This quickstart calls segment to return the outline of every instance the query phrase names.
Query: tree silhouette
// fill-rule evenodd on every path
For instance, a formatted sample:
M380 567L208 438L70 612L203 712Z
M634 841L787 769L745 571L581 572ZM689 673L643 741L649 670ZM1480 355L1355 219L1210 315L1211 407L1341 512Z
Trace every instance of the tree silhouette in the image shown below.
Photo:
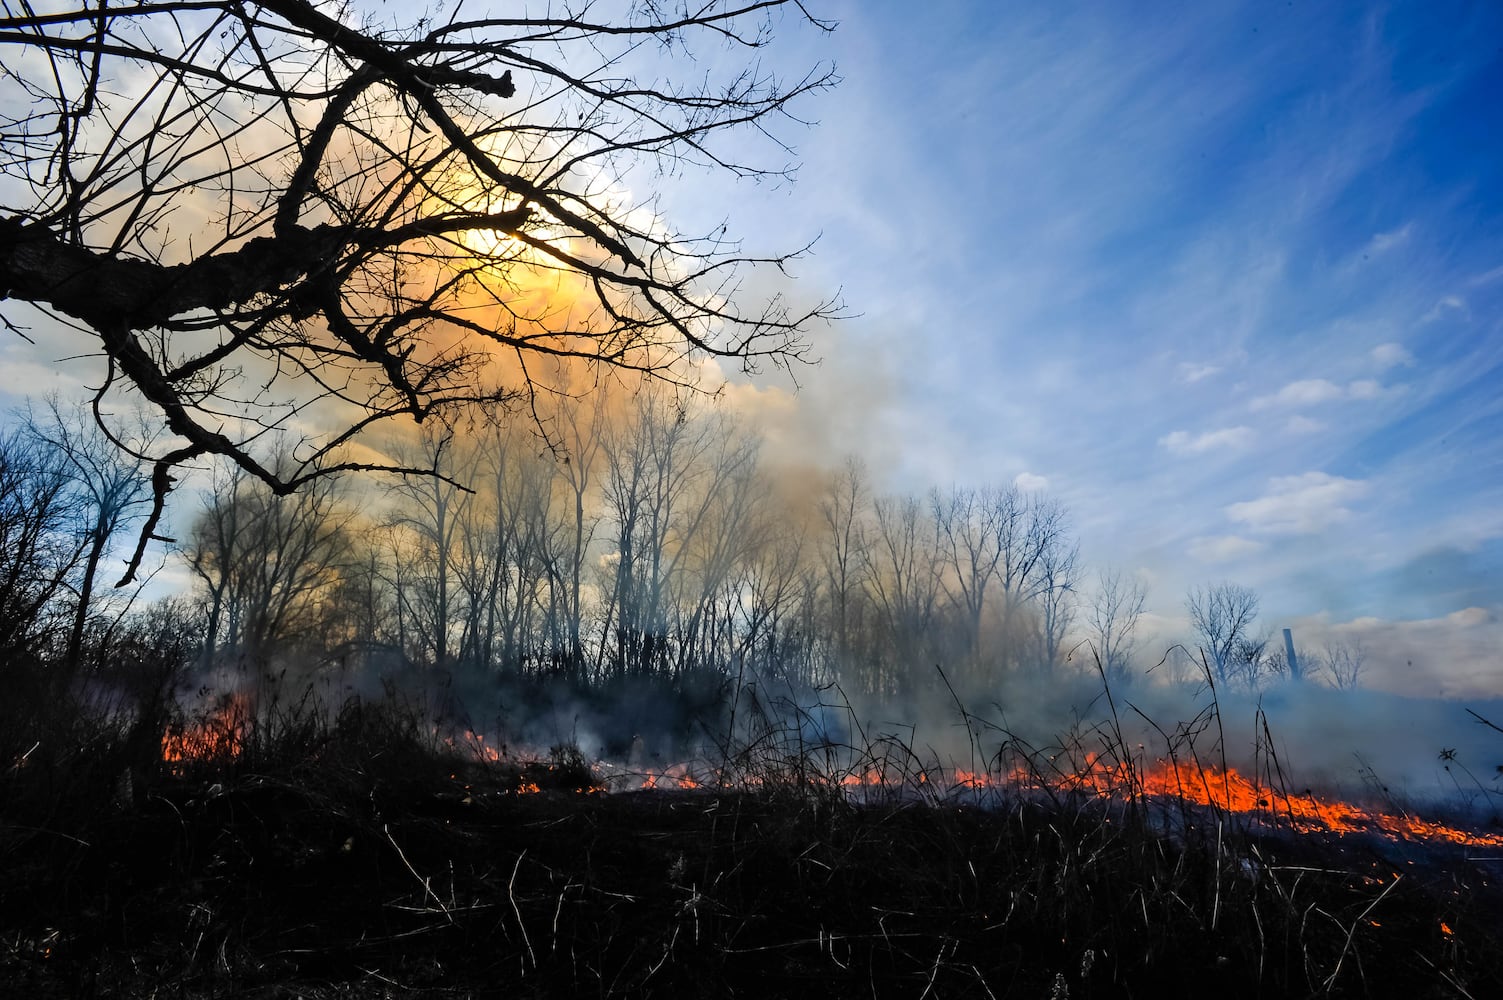
M1255 635L1255 625L1260 603L1256 593L1246 587L1224 582L1195 588L1188 593L1185 606L1203 652L1209 657L1217 679L1223 683L1239 678L1251 685L1256 679L1256 666L1261 659L1266 640Z
M831 302L799 308L779 296L744 305L739 284L758 266L780 268L799 252L752 257L720 227L706 236L679 234L631 187L643 163L667 175L697 167L744 176L786 175L742 162L721 138L736 128L767 134L795 99L834 82L827 67L785 84L743 55L688 62L697 45L754 53L784 18L828 30L796 0L691 5L562 3L463 20L460 6L395 23L390 11L304 0L194 0L37 6L0 0L0 276L1 322L30 340L35 330L22 302L87 333L104 361L99 391L137 395L158 412L170 432L150 455L154 502L127 579L158 522L176 467L206 455L224 455L280 495L338 471L391 468L395 463L347 446L392 417L420 420L470 405L528 401L537 392L568 387L555 366L571 359L683 382L696 356L784 364L803 357L807 324L836 310ZM274 468L255 457L257 437L290 426L299 436L290 465ZM666 66L693 66L693 80L669 78Z

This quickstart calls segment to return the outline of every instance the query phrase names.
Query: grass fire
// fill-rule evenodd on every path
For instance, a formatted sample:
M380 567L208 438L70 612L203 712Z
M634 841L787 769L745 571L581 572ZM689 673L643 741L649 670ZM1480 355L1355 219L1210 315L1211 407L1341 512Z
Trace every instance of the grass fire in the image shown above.
M1503 997L1503 326L1503 130L1497 127L1503 4L864 3L859 0L152 0L0 0L0 999L651 998L1006 1000Z
M349 702L331 712L306 701L273 717L246 695L211 698L156 743L157 768L137 769L136 797L103 810L85 796L109 794L130 730L75 757L67 774L44 774L30 758L7 769L4 979L28 995L310 996L684 993L829 996L1192 995L1210 987L1228 995L1487 996L1502 982L1503 891L1494 884L1503 835L1472 811L1436 821L1377 802L1349 802L1292 788L1271 759L1244 773L1186 728L1159 749L1114 741L1107 726L1043 747L967 719L977 763L956 764L891 733L860 743L810 742L797 725L766 719L757 740L674 763L588 756L573 742L538 749L439 727L403 701Z

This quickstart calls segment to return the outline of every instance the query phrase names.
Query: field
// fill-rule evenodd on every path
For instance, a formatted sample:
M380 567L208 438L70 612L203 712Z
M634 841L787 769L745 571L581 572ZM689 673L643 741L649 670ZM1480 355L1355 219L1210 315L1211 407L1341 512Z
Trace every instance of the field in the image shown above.
M1316 996L1491 997L1503 991L1503 898L1494 879L1503 851L1370 829L1350 833L1314 827L1291 808L1257 815L1136 784L1112 792L1017 781L982 787L975 775L873 784L862 771L831 773L812 758L748 757L694 788L652 773L633 791L565 745L533 761L432 740L400 718L371 709L348 709L325 725L211 749L146 770L120 767L119 747L12 765L0 786L0 980L8 995L43 997L494 997L571 996L917 997Z

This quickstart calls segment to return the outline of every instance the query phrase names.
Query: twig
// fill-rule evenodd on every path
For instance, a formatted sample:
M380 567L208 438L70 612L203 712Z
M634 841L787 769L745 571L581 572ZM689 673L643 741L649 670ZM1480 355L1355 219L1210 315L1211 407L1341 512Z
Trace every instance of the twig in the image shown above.
M1503 734L1503 728L1484 717L1472 709L1469 708L1465 710L1479 723Z
M519 854L508 884L508 898L514 913L534 970L538 967L534 951L514 895L514 884L521 862L527 853L525 849Z
M454 921L449 909L431 888L430 880L422 877L409 862L401 848L390 832L388 824L383 824L383 830L399 857L412 875L423 887L426 894L439 908L452 925Z
M1415 955L1439 975L1466 1000L1475 1000L1472 994L1465 989L1455 977L1446 970L1439 967L1427 956L1416 950Z
M813 945L818 950L822 950L826 936L821 932L820 936L814 939L803 938L775 944L737 948L726 947L718 950L721 955L736 955L769 952ZM851 934L838 936L844 941L882 941L886 943L899 939L927 938L933 936L925 932L888 932L884 931L880 934Z
M940 966L945 956L946 951L953 943L953 939L946 937L941 943L940 947L931 966L928 981L924 990L921 994L919 1000L926 1000L933 989Z
M1393 879L1384 889L1363 911L1348 927L1345 941L1340 955L1332 972L1323 985L1325 993L1329 995L1338 976L1345 958L1350 949L1357 926L1368 917L1371 912L1403 877L1397 874Z

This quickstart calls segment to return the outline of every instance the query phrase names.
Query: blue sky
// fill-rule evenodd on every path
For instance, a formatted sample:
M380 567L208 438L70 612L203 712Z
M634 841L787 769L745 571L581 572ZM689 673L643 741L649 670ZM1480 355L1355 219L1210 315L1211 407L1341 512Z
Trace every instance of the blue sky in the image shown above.
M689 213L726 214L758 244L821 235L800 279L820 291L839 288L856 317L826 341L823 366L803 376L800 406L819 425L822 446L871 454L892 489L989 482L1043 483L1072 508L1086 559L1142 574L1162 633L1173 634L1188 585L1229 579L1259 590L1266 625L1364 636L1386 685L1423 694L1503 689L1503 580L1503 8L1495 4L934 4L920 16L908 2L819 3L841 25L830 38L797 37L776 55L781 65L832 58L845 82L808 109L818 126L792 135L802 166L796 186L724 200L691 189L669 193Z
M863 454L887 491L1014 482L1044 488L1070 506L1087 563L1136 573L1149 584L1150 626L1163 642L1188 638L1182 606L1187 587L1226 579L1258 590L1267 627L1291 625L1308 640L1360 635L1375 654L1374 683L1413 694L1503 693L1503 111L1503 6L1490 2L1236 4L943 2L918 11L908 0L810 0L816 12L840 22L831 36L787 26L761 57L768 69L794 76L821 60L834 61L843 83L797 109L817 125L783 130L802 165L795 185L740 185L721 174L628 180L659 186L662 210L683 232L707 232L726 219L750 251L783 250L818 236L815 254L798 264L796 293L815 299L839 291L854 317L816 339L823 363L798 375L803 388L791 404L774 378L757 384L774 436L828 460ZM15 342L4 347L7 387L46 385L51 360ZM776 167L785 154L765 144L745 154Z

